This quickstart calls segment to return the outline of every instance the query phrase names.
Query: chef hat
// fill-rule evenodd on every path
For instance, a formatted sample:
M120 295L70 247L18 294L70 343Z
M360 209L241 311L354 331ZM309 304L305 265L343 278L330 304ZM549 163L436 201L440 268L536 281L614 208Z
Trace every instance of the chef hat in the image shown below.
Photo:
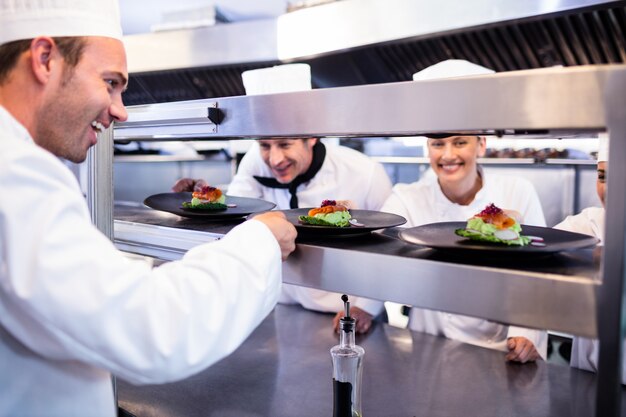
M449 59L430 66L418 72L413 74L413 80L415 81L436 79L457 77L466 76L488 74L494 73L495 71L479 65L470 62L465 60L453 59Z
M256 95L311 90L311 72L309 64L299 63L296 64L288 64L265 68L246 71L242 73L242 79L247 95Z
M62 37L85 36L100 36L121 39L122 35L118 0L0 0L0 45L13 41L30 39L40 36Z
M597 161L600 162L604 162L608 161L609 142L609 138L607 133L602 133L598 135L599 139L599 147Z

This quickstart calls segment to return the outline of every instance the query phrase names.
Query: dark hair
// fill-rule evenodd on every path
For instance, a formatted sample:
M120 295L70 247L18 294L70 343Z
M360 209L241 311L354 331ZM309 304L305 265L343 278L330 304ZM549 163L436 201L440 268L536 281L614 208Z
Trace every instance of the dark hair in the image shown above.
M26 40L19 40L0 45L0 86L6 81L10 72L16 65L20 55L29 49L33 39ZM54 37L53 39L61 55L64 59L69 69L73 69L79 62L86 44L86 39L82 37Z

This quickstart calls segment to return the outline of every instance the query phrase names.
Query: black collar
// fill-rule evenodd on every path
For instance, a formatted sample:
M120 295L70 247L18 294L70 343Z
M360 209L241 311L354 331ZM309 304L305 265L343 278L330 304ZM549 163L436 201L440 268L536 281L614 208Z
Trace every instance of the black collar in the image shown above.
M264 186L272 188L288 189L291 196L290 203L290 208L298 208L298 201L296 193L297 188L299 185L307 182L314 178L321 168L325 159L326 151L324 144L319 139L313 147L312 163L304 174L299 175L289 183L284 184L279 182L273 177L267 177L253 176L257 181Z

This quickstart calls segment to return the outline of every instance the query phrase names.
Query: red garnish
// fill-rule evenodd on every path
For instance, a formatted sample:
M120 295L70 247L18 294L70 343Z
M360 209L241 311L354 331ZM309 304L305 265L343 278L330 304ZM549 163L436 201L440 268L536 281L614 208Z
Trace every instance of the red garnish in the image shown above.
M491 216L499 214L503 212L503 210L499 208L492 203L489 205L478 214L478 217L482 217Z
M513 218L509 216L501 209L492 203L474 217L480 218L486 223L493 224L496 228L501 229L506 229L513 226L517 222Z
M323 200L321 204L321 207L329 206L333 206L337 205L335 200Z
M210 201L213 202L217 201L222 195L222 191L218 188L206 185L208 186L201 187L201 191L196 191L192 192L192 197Z
M207 185L202 187L201 188L200 192L204 194L205 193L213 192L213 191L217 189L218 188L211 186Z

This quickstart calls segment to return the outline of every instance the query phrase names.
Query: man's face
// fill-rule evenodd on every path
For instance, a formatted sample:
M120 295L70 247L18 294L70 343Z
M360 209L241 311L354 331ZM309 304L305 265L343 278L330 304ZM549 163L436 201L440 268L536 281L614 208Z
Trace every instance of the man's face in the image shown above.
M597 167L597 176L596 187L598 196L602 203L604 207L605 205L606 181L606 176L607 162L598 162Z
M470 175L477 172L477 158L484 155L486 148L485 139L474 136L453 136L441 139L429 139L427 144L429 152L430 164L441 184L448 183L450 184L462 181Z
M290 182L299 175L307 171L312 162L313 154L313 147L318 139L265 139L258 141L262 159L268 165L277 181L281 183L285 184Z
M115 39L100 37L89 37L82 56L76 67L68 68L62 60L63 70L54 72L44 94L42 105L37 115L34 138L39 145L58 156L77 163L84 161L89 148L96 144L98 132L110 126L113 121L123 121L127 119L127 113L122 102L121 95L126 86L128 77L125 52L122 43Z

